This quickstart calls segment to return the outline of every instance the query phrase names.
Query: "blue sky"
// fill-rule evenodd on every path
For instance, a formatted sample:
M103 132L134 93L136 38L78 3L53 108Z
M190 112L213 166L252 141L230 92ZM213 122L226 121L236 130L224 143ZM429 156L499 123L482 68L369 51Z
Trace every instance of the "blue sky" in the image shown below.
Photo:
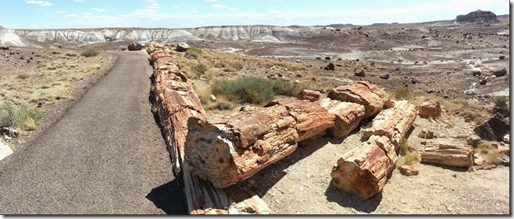
M94 28L115 27L177 28L224 25L253 25L257 24L276 25L321 25L337 23L363 25L375 23L387 23L396 22L403 23L453 19L460 14L465 14L478 9L491 11L498 15L509 14L509 2L505 0L354 0L347 1L342 0L0 0L2 7L0 15L0 25L10 29Z

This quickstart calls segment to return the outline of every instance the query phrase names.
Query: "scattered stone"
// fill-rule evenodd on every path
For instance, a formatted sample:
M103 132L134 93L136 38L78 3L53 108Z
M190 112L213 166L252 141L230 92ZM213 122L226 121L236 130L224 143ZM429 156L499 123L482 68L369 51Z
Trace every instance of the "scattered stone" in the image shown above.
M488 170L498 167L494 164L489 164L491 165L487 165L483 167L483 170Z
M418 115L423 118L438 118L441 116L442 110L439 102L437 101L427 101L423 103L418 108Z
M184 52L188 50L190 48L188 44L184 42L180 42L182 43L177 44L176 50L179 52Z
M488 79L483 78L485 79L481 79L479 83L481 85L486 85L488 81L486 80Z
M333 63L329 63L325 68L324 66L324 70L329 70L334 71L335 69L335 67Z
M508 143L510 143L510 134L506 134L503 138L503 140L502 138L503 142Z
M319 100L321 95L320 92L316 91L309 90L303 89L298 96L298 99L303 100L307 100L313 102L317 101Z
M475 153L474 156L474 165L483 166L485 162L485 160L481 154L479 153Z
M408 176L417 175L419 174L419 170L418 170L411 165L402 165L398 167L398 169L403 175Z
M481 76L482 72L479 70L475 70L472 72L473 76L477 76L475 77Z
M364 77L366 76L365 71L362 69L356 69L355 68L354 73L355 76Z
M411 78L411 82L412 84L416 84L418 82L417 79L413 78Z
M506 134L509 133L510 129L509 121L508 121L499 114L498 113L488 120L475 128L474 127L474 132L483 139L485 140L496 141L501 141Z
M506 56L502 55L500 57L499 55L499 60L502 60L506 58L504 57Z
M138 51L142 49L142 45L137 42L132 42L134 43L129 44L127 47L129 51Z
M435 138L435 136L433 132L426 129L423 129L418 135L418 137L426 139L431 139Z
M331 59L331 58L327 56L326 58L325 56L325 60L330 61Z
M504 68L502 69L501 69L493 71L493 75L495 75L497 77L501 77L506 75L507 74L507 70Z
M385 74L380 76L378 76L382 79L388 80L390 76L390 74Z
M480 143L481 143L482 139L481 140L480 136L476 135L469 135L471 136L467 137L466 141L468 145L473 146L475 148L477 148Z

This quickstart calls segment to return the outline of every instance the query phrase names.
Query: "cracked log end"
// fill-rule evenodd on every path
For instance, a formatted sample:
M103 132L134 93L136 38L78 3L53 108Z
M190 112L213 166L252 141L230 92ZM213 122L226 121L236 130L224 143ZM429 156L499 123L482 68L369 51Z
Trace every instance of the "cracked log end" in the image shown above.
M394 169L397 158L392 145L386 137L373 136L372 138L358 147L350 151L341 157L333 168L331 175L333 180L333 184L336 188L347 192L352 193L365 200L371 197L375 194L381 192L387 180L387 175Z

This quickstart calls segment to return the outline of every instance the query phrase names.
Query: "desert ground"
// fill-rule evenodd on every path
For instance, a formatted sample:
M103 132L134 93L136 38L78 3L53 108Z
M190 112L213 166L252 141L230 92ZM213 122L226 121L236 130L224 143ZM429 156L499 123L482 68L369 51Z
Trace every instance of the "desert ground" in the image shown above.
M254 41L209 39L187 42L191 48L186 52L177 52L175 56L201 100L204 107L210 116L229 115L249 104L231 101L220 95L213 101L211 84L220 79L230 80L250 76L274 80L281 79L324 94L334 87L362 80L369 81L383 88L396 100L405 99L417 105L427 100L440 101L443 111L440 119L426 119L418 116L407 139L409 146L420 152L425 148L418 134L424 129L432 131L438 137L434 141L456 144L466 144L466 139L451 136L474 134L473 129L490 118L499 98L506 97L507 109L510 105L510 43L508 18L502 18L500 23L485 25L436 26L429 24L403 24L379 26L320 28L320 34L293 41ZM360 137L362 133L360 127L344 138L338 139L322 136L301 143L294 153L234 186L255 191L268 205L273 214L308 214L445 215L449 214L470 215L510 215L510 163L500 162L490 155L496 150L510 148L510 141L484 141L475 151L487 160L485 164L466 168L458 168L414 162L414 167L420 171L418 175L406 176L394 169L382 192L365 201L354 195L337 190L332 184L330 174L334 165L341 156L361 143ZM29 126L15 128L19 133L16 137L4 135L3 140L17 153L49 128L91 87L105 76L117 59L114 52L132 41L83 45L32 42L40 48L12 46L0 52L0 104L34 108L43 115L35 127ZM185 200L172 199L180 203L166 203L177 207L178 211L187 214ZM97 56L87 57L80 54L91 50L100 52ZM506 68L506 74L496 77L493 72ZM334 64L334 70L323 69L330 63ZM505 118L511 119L508 109ZM365 76L354 74L363 71ZM363 121L362 128L370 121ZM293 98L278 95L277 98ZM144 66L150 63L136 63ZM400 156L399 165L404 161Z

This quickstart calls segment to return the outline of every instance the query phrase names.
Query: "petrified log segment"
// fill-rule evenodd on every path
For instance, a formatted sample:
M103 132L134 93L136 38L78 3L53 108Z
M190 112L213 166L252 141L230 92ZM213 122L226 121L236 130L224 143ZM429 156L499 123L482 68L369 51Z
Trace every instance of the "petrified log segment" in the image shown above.
M298 99L303 100L307 100L312 102L317 101L319 100L321 95L319 91L305 90L305 89L301 91L298 96Z
M373 136L366 142L365 142L360 146L348 152L341 157L333 168L331 175L335 187L344 191L355 194L365 200L380 192L387 181L387 175L394 170L397 159L393 146L387 137L383 136Z
M189 131L186 143L186 170L211 182L217 188L225 188L253 175L265 167L292 153L297 146L298 135L295 128L295 120L288 113L284 106L268 107L261 111L246 111L231 119L229 124L212 124L204 118L191 118L188 125Z
M184 148L186 136L188 132L187 126L187 122L190 117L204 115L205 112L198 98L191 87L186 83L187 79L180 69L179 65L175 62L171 54L173 50L162 44L154 42L150 42L147 46L146 50L150 55L150 60L154 68L152 79L154 87L153 92L155 98L155 102L159 109L159 119L163 129L163 133L168 144L170 155L173 159L174 171L177 175L184 164ZM184 191L187 197L188 209L191 214L221 214L236 213L243 214L247 213L270 214L268 207L259 197L248 190L244 191L237 188L219 189L214 188L211 183L200 179L196 176L183 171L184 181L185 186Z
M186 143L186 169L202 178L211 182L218 188L225 188L250 177L259 171L294 152L297 147L297 142L316 136L320 136L329 128L333 126L335 117L318 104L299 100L276 100L265 107L248 110L227 118L215 120L215 119L208 120L202 117L191 118L188 124L189 132Z
M376 114L383 109L385 109L393 107L393 103L390 98L390 97L385 91L385 90L367 81L357 81L352 84L337 87L329 91L327 97L331 99L336 100L351 102L363 105L365 108L365 113L364 118L367 118Z
M417 114L416 107L412 104L405 100L400 101L395 101L393 108L386 109L380 112L374 119L370 128L368 128L363 132L362 139L365 140L374 135L385 136L389 138L395 147L396 151L398 151L400 147L402 141L413 124Z
M327 109L329 113L335 115L335 123L333 127L328 130L328 132L332 137L337 138L345 137L359 125L365 114L365 109L363 105L348 102L344 102L336 100L332 100L329 98L325 98L320 101L320 105L324 108Z
M288 112L296 121L296 129L298 133L298 141L302 141L313 137L323 135L328 128L333 128L335 121L335 115L329 113L326 109L322 107L317 103L296 100L294 99L281 99L270 102L266 106L271 106L278 105L286 107Z
M472 167L474 160L473 147L468 145L451 145L440 144L436 145L427 146L424 151L421 155L421 162L428 163L437 164L456 167Z

